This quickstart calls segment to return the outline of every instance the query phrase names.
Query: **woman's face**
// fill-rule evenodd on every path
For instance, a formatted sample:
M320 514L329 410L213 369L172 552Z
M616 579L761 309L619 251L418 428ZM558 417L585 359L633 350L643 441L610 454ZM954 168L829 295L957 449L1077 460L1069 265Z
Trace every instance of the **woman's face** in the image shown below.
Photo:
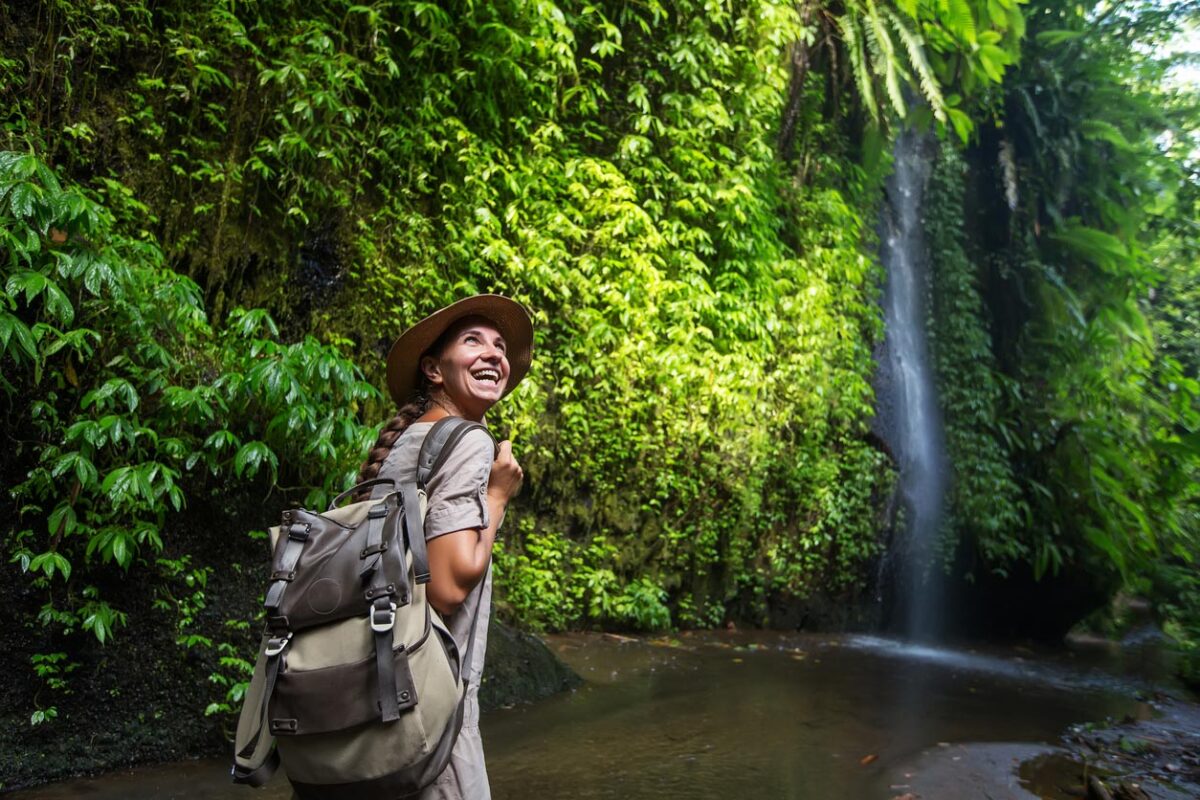
M502 397L510 375L510 367L506 352L506 343L499 331L492 323L482 317L468 317L458 322L447 331L441 353L436 356L425 356L421 363L422 370L436 392L439 388L464 418L478 420Z

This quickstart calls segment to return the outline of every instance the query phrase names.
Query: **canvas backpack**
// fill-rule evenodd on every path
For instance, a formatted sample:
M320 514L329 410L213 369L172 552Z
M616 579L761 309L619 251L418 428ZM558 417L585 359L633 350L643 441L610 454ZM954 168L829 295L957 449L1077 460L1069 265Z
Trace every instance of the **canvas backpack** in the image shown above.
M424 532L425 487L463 436L483 425L450 416L434 424L420 448L416 481L395 487L391 479L368 480L337 497L324 514L298 509L283 512L282 525L271 529L272 564L265 597L266 627L237 728L233 780L261 787L281 762L300 800L393 799L415 793L432 782L445 768L462 722L467 670L475 640L475 618L464 654L425 597L429 571ZM371 487L373 498L339 507L337 503Z

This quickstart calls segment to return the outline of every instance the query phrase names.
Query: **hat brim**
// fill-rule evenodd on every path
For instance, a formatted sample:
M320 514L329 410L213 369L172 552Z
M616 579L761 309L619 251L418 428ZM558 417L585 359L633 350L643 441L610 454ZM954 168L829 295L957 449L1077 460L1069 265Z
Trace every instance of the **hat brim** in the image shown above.
M414 398L421 383L420 359L454 323L466 317L478 316L491 320L505 340L510 372L502 397L510 393L526 375L531 363L533 336L532 320L524 307L510 298L492 294L482 294L463 299L445 307L416 323L399 336L389 351L387 362L387 384L390 395L399 406L408 403Z

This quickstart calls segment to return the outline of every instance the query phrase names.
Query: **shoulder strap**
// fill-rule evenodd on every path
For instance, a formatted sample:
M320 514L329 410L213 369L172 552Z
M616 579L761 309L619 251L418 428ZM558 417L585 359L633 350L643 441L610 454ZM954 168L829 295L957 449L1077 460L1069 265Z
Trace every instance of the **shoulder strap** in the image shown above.
M417 460L417 483L400 486L405 512L405 527L408 538L408 547L413 555L414 577L417 584L427 583L430 577L426 544L417 491L424 489L432 478L444 464L447 457L466 434L475 429L483 430L495 442L494 438L485 426L477 422L471 422L458 417L447 417L436 422L424 439Z
M492 439L495 451L498 455L499 446L490 430L478 422L472 422L456 417L447 417L438 421L427 435L418 458L418 486L423 490L431 479L444 464L448 456L461 439L472 430L481 429ZM463 657L461 672L465 696L475 643L484 586L491 568L490 562L475 590L476 605L470 626L467 645Z
M498 445L489 429L481 423L469 421L459 417L449 416L436 422L424 440L418 456L417 480L419 488L424 489L432 477L438 472L453 449L466 434L475 429L482 430L492 439L494 447L498 453Z

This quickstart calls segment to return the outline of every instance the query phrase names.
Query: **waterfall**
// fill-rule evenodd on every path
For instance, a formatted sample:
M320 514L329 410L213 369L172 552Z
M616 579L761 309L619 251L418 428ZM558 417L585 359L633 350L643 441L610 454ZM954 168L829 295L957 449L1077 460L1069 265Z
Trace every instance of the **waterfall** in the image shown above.
M936 150L936 141L928 134L905 130L894 143L894 171L886 185L886 198L879 223L880 255L887 274L884 294L885 340L879 363L877 430L891 448L899 464L898 502L905 515L903 529L895 532L890 555L893 605L892 625L914 639L937 638L942 626L942 580L936 545L940 525L947 470L942 423L926 338L928 283L928 256L923 235L922 210L925 190Z

